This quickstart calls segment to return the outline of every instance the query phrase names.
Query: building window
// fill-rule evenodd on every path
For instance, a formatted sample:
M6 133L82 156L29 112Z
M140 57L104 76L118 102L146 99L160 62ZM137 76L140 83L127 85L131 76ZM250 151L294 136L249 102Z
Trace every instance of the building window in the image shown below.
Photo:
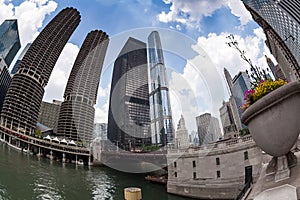
M177 164L178 163L174 162L174 168L177 168Z
M220 165L220 158L218 156L216 159L216 165Z
M244 160L248 160L248 151L245 151L244 154Z
M196 172L193 172L193 179L196 179L197 177L197 176Z
M177 172L174 173L175 178L177 178Z
M196 165L196 161L193 161L193 166L195 169Z
M219 171L217 171L217 178L220 178L221 176L221 172Z

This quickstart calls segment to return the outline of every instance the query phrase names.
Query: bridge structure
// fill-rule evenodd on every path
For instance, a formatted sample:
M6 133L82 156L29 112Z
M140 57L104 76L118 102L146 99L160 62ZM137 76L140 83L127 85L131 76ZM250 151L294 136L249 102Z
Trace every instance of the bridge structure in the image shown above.
M112 168L122 171L132 173L140 173L160 170L163 169L167 169L168 164L167 163L167 151L140 152L133 152L121 150L117 151L107 151L105 150L101 152L101 157L100 162L105 165Z

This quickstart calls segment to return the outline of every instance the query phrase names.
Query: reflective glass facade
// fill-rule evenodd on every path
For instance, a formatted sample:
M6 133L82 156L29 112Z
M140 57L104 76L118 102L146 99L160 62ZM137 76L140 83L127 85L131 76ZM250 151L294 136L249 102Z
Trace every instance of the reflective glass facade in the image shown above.
M6 20L1 24L0 29L0 54L4 59L7 65L8 66L9 66L17 53L21 46L19 37L17 21L18 20L15 19L11 20Z
M13 75L17 73L18 68L19 64L23 58L29 48L31 44L32 43L28 43L22 51L18 58L18 59L14 65L11 71L12 76Z
M199 141L199 145L201 145L211 143L217 141L221 135L221 132L219 124L218 119L212 116L211 115L210 113L206 113L196 117L196 120L197 126Z
M275 46L280 47L279 49L273 48L270 50L282 68L286 76L290 76L289 71L291 70L285 70L284 68L292 67L293 73L296 73L299 79L300 53L300 0L243 0L243 2L252 15L254 19L264 30L266 34L268 39L275 40L268 43L275 43ZM284 64L280 63L281 61L280 57L282 53L276 51L284 51L284 56L289 58L282 58L287 59L289 64L283 61Z
M3 57L0 56L0 114L2 109L2 108L5 97L11 80L11 78L10 74L8 70L8 67L5 62Z
M149 97L150 105L151 131L152 141L153 144L165 145L169 143L174 143L174 130L172 120L172 115L169 96L169 91L166 70L164 63L163 53L159 35L157 31L153 31L148 38L148 63L150 70L150 81L151 85L150 89L150 99Z
M244 96L244 94L247 90L251 89L251 84L250 79L246 72L239 72L239 74L234 77L232 87L232 94L235 100L238 111L240 117L241 119L242 111L240 107L241 106L245 103Z
M120 148L127 150L134 148L138 148L152 144L151 143L151 137L149 129L150 128L149 103L148 71L147 62L147 52L145 43L133 38L129 38L117 58L114 64L110 96L108 123L108 139Z

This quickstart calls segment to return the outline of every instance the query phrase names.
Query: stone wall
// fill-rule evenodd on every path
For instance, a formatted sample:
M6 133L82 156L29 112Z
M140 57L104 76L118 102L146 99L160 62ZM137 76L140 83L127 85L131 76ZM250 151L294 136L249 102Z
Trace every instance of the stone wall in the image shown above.
M257 180L261 169L262 157L262 153L261 149L257 147L251 136L241 138L228 140L209 145L196 148L190 148L186 151L176 150L172 150L168 152L168 161L169 165L168 170L168 186L167 188L169 193L197 198L212 199L233 199L239 194L239 189L243 188L245 181L245 176L246 168L252 168L252 175L254 182Z

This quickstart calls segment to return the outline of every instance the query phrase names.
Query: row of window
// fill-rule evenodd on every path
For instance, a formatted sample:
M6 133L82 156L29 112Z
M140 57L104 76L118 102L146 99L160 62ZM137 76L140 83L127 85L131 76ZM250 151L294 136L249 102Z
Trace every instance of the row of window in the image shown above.
M248 160L249 159L248 155L248 151L245 151L244 154L244 160ZM216 159L216 165L220 165L220 159L218 156ZM221 173L218 169L217 171L217 178L220 178L221 177ZM196 168L196 161L194 160L193 159L192 164L193 168ZM193 172L193 178L195 179L197 178L196 173L197 172ZM173 164L174 168L177 168L177 162L174 162ZM176 171L174 175L176 179L177 176L177 172Z

